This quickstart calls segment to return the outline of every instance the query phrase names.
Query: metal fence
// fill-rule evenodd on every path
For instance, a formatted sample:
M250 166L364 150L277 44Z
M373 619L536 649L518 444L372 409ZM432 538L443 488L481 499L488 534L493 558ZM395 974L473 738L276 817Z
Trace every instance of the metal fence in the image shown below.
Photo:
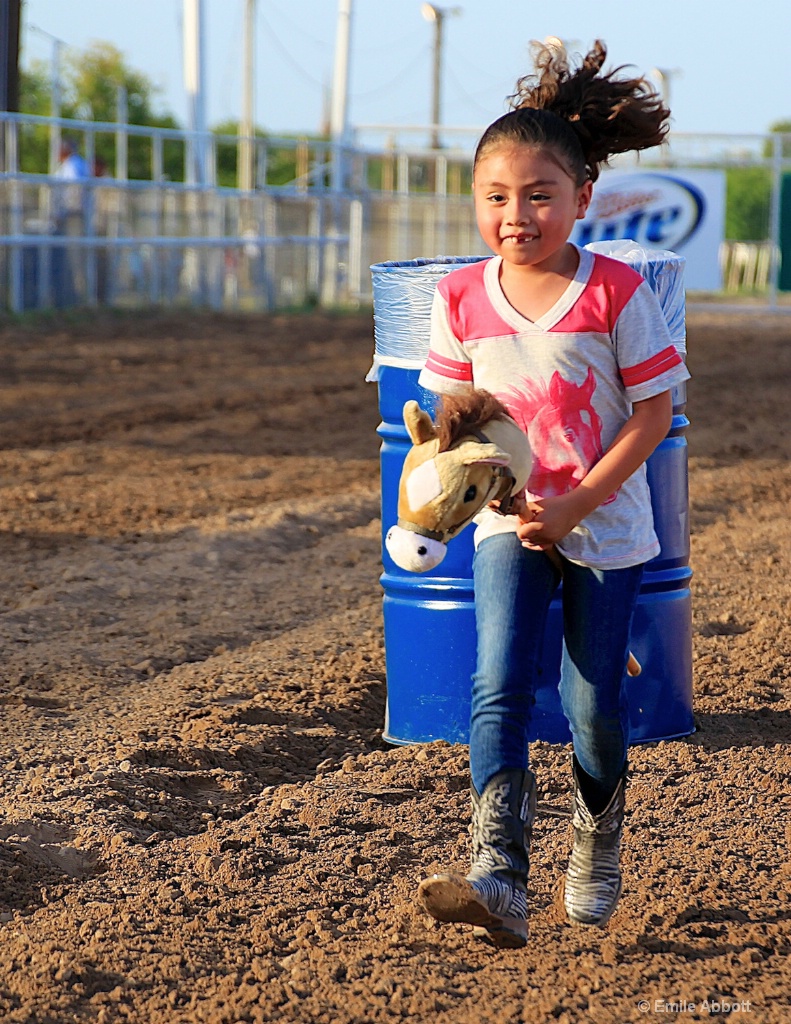
M0 114L0 307L14 312L79 305L127 307L177 305L256 311L311 305L341 306L371 303L370 264L439 255L471 256L482 252L469 193L471 154L477 130L459 129L440 152L399 134L419 129L383 128L380 141L364 125L344 148L320 140L259 138L252 141L255 189L247 191L219 182L235 171L233 156L243 141L235 137L198 136L173 130ZM776 271L779 261L780 196L783 176L791 167L789 136L673 136L668 146L643 156L641 167L757 167L770 177L760 239L725 243L720 250L724 298L747 291L769 308L777 305ZM36 132L50 158L63 133L75 139L89 163L108 136L113 140L112 176L91 177L77 184L22 168ZM144 178L129 179L129 148L133 138L141 142Z
M351 252L350 227L356 239L359 265L359 203L326 195L304 197L258 193L247 194L173 185L105 182L96 178L81 185L81 208L62 217L63 193L76 187L48 178L18 175L0 181L0 293L2 304L13 311L80 305L136 306L161 304L268 310L315 302L330 306L348 301Z

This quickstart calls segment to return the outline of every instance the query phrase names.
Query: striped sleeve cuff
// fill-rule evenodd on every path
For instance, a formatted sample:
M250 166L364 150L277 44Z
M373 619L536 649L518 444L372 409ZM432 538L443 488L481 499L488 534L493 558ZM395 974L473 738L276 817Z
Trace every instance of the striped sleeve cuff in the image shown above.
M454 381L471 383L473 379L472 364L468 361L457 361L441 355L434 351L429 351L425 366L426 370L438 376Z
M682 359L675 346L670 345L650 358L633 366L621 369L622 382L626 388L634 388L646 383L666 373L682 363Z

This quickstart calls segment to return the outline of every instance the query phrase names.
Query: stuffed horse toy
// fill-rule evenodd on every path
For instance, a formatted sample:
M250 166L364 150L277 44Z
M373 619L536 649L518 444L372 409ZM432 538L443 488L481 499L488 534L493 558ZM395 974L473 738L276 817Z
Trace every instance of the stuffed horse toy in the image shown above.
M398 524L389 530L385 542L388 552L398 566L412 572L425 572L436 567L445 558L447 542L460 533L489 502L499 500L504 515L511 499L524 489L533 464L526 435L509 416L504 405L488 392L477 390L466 395L445 397L436 422L413 400L405 404L403 413L405 425L413 446L407 454L400 479L398 502Z
M404 404L403 417L412 445L406 457L399 484L397 525L390 528L385 539L386 549L397 566L411 572L426 572L440 564L446 554L448 541L459 534L488 503L498 502L497 511L508 515L516 497L523 492L531 471L532 459L527 436L510 417L505 406L491 394L482 390L474 390L463 396L445 396L435 422L413 399ZM627 667L629 675L635 676L642 670L631 652ZM560 569L560 561L553 548L545 552Z

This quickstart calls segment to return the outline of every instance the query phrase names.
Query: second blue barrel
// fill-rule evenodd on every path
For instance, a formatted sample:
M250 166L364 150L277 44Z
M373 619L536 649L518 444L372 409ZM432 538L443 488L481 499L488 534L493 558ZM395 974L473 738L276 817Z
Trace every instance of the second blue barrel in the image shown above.
M383 538L397 519L397 497L402 465L411 443L402 420L403 403L412 398L432 414L437 398L417 384L428 351L430 310L435 286L444 274L483 257L440 257L376 264L371 268L373 280L375 353L368 379L377 381L381 422L382 585L387 694L384 740L397 745L444 740L453 743L468 743L471 685L477 655L472 572L474 525L448 544L447 556L434 571L412 575L391 562ZM674 414L670 432L648 460L647 469L660 554L647 565L633 624L631 648L644 669L639 676L627 679L631 743L681 737L695 731L692 710L692 642L689 549L686 394L684 385L674 391ZM660 300L674 342L683 355L686 345L682 257L667 251L646 250L629 241L594 243L588 248L627 262L645 277ZM562 647L562 612L558 594L549 609L543 661L530 738L566 744L571 738L558 693Z

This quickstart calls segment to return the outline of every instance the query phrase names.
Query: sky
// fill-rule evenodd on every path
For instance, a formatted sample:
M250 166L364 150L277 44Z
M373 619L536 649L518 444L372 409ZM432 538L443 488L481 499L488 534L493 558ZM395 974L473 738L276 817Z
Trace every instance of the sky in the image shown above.
M441 124L478 131L506 110L505 101L519 76L531 72L530 41L556 35L574 52L585 51L597 37L608 47L608 66L628 64L660 83L653 69L664 70L676 133L764 134L775 121L791 119L791 4L786 0L640 0L558 0L544 4L520 0L443 0L444 24ZM182 0L23 0L22 66L52 59L53 37L80 51L97 39L114 43L132 67L145 73L159 90L156 103L187 127L190 106L183 83ZM327 111L334 64L339 0L257 0L254 37L256 60L254 100L256 124L274 133L318 132ZM421 15L421 0L353 0L347 109L349 125L427 125L430 120L434 27ZM204 0L205 80L208 125L239 119L242 107L242 36L245 0ZM424 144L429 133L413 137Z

